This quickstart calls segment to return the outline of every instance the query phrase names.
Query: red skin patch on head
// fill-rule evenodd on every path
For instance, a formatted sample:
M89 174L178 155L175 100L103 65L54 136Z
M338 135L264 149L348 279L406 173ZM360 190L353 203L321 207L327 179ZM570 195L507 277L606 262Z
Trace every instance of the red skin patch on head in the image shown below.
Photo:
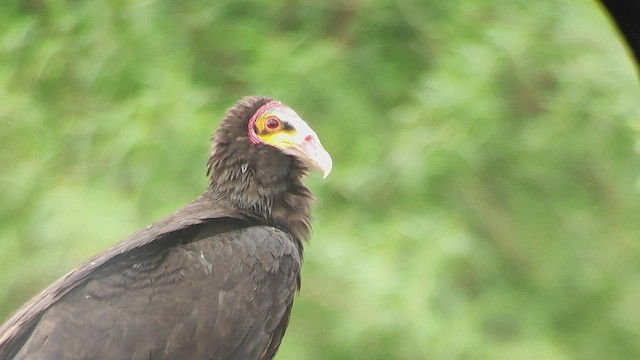
M278 101L273 101L264 105L257 110L251 118L248 124L248 137L251 143L256 144L261 142L256 133L254 127L256 120L263 114L267 111L273 108L279 106L283 104Z

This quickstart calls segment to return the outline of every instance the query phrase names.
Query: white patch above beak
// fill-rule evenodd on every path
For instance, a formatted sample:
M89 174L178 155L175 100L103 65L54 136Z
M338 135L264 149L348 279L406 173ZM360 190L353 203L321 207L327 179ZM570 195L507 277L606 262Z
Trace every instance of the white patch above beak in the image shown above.
M282 149L285 153L299 157L313 167L323 172L323 178L326 178L330 173L332 169L332 161L331 157L323 147L316 133L290 108L283 107L274 109L273 113L284 123L287 123L295 129L295 134L289 147Z

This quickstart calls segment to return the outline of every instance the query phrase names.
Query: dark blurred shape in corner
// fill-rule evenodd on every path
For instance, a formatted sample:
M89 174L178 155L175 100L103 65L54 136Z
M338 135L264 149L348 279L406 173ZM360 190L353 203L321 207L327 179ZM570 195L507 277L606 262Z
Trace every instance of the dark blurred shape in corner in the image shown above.
M617 25L619 30L625 38L630 49L635 57L637 67L636 69L640 71L640 1L636 0L600 0L601 2Z

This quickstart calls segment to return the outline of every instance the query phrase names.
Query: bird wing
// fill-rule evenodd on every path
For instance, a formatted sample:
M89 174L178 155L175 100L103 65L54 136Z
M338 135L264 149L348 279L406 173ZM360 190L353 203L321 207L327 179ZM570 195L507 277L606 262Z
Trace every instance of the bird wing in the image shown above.
M133 235L72 271L16 311L0 329L0 359L10 359L14 355L46 344L63 346L67 340L74 346L65 350L87 355L79 358L100 358L91 353L116 349L134 349L128 357L105 356L111 358L177 358L168 355L184 354L185 336L193 341L209 336L209 342L197 342L196 353L230 353L250 349L259 349L267 341L266 351L275 353L286 324L299 275L300 261L298 252L287 234L269 227L246 227L250 220L248 216L223 209L212 209L207 199L199 198L173 215ZM155 334L167 341L163 345L153 341ZM70 341L70 335L83 341ZM228 339L222 344L215 339ZM161 347L163 356L156 356ZM178 355L186 360L190 356ZM54 342L56 336L64 337ZM267 317L259 320L259 314Z

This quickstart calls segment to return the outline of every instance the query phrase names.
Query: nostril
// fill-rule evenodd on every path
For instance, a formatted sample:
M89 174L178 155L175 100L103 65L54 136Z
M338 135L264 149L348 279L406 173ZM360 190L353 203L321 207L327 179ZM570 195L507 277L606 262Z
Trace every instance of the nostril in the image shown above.
M312 135L307 135L304 140L307 142L314 142L314 139Z

